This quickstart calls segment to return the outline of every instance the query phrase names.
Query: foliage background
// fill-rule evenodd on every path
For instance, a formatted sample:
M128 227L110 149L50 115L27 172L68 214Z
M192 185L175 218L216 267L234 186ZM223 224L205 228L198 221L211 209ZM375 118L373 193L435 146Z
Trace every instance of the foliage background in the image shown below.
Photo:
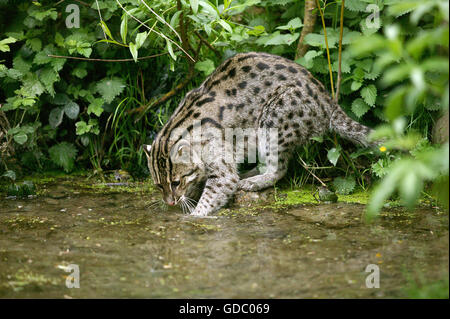
M135 178L148 176L141 145L151 141L187 91L195 87L223 61L237 52L266 51L295 60L297 43L304 25L304 1L292 0L198 0L140 1L136 0L108 1L14 1L0 0L0 115L1 173L25 175L31 172L59 169L67 171L92 168L98 173L120 168L129 171ZM381 179L380 184L375 190L369 212L376 213L387 198L399 195L405 205L412 207L420 197L429 195L433 183L437 193L447 193L442 202L448 202L448 143L441 146L430 143L435 120L448 109L448 1L418 1L346 0L345 4L342 46L342 80L339 103L351 117L371 127L379 127L376 135L387 140L383 152L358 148L334 135L312 140L310 144L299 148L297 155L321 178L330 182L339 193L351 193L357 186L365 188ZM305 66L331 91L324 32L319 16L313 31L304 38L309 50L295 62ZM338 50L341 1L317 1L323 9L332 69L335 80L338 69ZM293 187L315 181L299 161L294 161L285 181ZM68 28L65 24L71 13L65 11L69 4L76 4L80 11L80 28ZM366 9L368 5L376 5L380 10L380 25L374 28L366 27L372 11ZM128 59L114 62L86 60L81 59ZM82 58L56 58L48 55Z

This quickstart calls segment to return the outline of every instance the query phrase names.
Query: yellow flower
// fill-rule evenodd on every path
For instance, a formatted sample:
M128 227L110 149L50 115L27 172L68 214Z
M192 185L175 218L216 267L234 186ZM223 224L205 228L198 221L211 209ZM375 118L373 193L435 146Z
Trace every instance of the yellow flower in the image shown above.
M387 148L384 146L382 146L378 149L382 152L386 152Z

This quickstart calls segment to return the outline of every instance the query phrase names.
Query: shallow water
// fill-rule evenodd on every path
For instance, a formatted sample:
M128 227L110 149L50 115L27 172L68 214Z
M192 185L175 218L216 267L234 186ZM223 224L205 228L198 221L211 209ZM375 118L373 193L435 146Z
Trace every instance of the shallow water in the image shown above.
M104 193L77 186L69 178L39 186L42 194L33 199L1 199L0 216L0 298L111 298L115 297L168 298L369 298L407 297L405 289L408 285L408 274L418 274L429 282L448 277L448 214L431 208L421 208L409 213L401 208L385 210L377 221L369 225L364 222L363 213L364 205L344 203L314 205L310 204L277 209L264 206L249 213L244 210L224 210L214 218L195 218L184 215L177 209L165 210L150 203L159 195L149 192L127 192L122 188ZM78 264L80 271L80 288L68 289L65 284L67 274L62 268L70 264ZM366 266L370 264L378 265L380 272L380 288L366 288Z

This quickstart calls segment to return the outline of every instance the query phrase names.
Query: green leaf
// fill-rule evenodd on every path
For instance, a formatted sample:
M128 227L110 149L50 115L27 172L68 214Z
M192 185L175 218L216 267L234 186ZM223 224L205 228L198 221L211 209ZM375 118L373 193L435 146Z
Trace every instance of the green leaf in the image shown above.
M32 96L36 96L40 95L45 91L45 87L42 84L38 79L37 74L33 73L28 73L23 80L23 90Z
M82 135L88 133L89 133L90 129L85 121L80 121L76 123L75 122L76 130L76 134L78 135Z
M13 181L17 180L16 179L16 173L14 171L10 170L7 171L1 176L6 177L7 177L11 179Z
M361 92L361 96L367 104L373 107L375 105L377 94L377 89L375 85L371 84L362 89Z
M3 52L9 52L10 50L9 45L7 44L15 43L17 41L16 39L12 37L9 37L0 41L0 51Z
M41 50L42 46L42 41L38 38L27 39L26 43L33 51L38 52Z
M112 36L111 32L108 27L104 21L100 21L100 24L102 28L105 33L110 39L115 41L113 37Z
M290 45L299 38L299 33L289 34L282 34L278 31L275 32L267 36L263 36L259 38L256 42L258 44L266 46L271 45L275 46L278 45Z
M190 4L191 7L194 14L196 15L198 11L198 9L199 1L197 0L189 0Z
M48 66L43 69L41 69L41 72L39 77L41 82L43 83L47 91L51 96L55 96L55 91L52 85L60 79L59 75L54 69L49 66Z
M126 41L126 40L128 28L128 15L124 14L122 18L120 29L120 32L122 40L125 45Z
M98 92L106 103L111 103L115 97L122 93L125 87L125 83L122 79L117 77L114 77L110 79L106 78L97 83L96 88L96 92Z
M89 114L93 113L98 117L102 114L104 110L103 108L104 100L101 98L96 98L88 107L87 113Z
M350 194L354 191L356 184L355 178L352 176L350 176L345 178L341 177L338 177L333 180L333 185L337 193L342 195L346 195Z
M233 31L231 27L228 22L225 22L227 21L221 19L221 20L218 21L218 22L227 32L232 33Z
M26 141L27 143L28 138L27 134L23 133L25 132L20 131L20 132L14 135L13 138L15 142L21 145L23 145Z
M359 118L361 118L370 108L370 107L363 99L359 98L355 100L354 100L351 107L353 113Z
M87 76L88 73L86 69L81 67L78 67L74 69L71 74L81 79L82 79Z
M64 113L63 108L59 107L53 108L49 115L49 123L51 127L55 129L56 128L62 123L63 115Z
M49 150L50 159L58 166L63 167L64 171L69 172L73 170L75 158L77 154L77 148L72 144L67 142L63 142L56 145L52 146Z
M287 25L277 27L276 29L283 30L295 30L303 26L303 24L300 18L298 17L295 18L289 21Z
M356 91L364 84L361 82L357 81L353 81L351 85L351 89L352 91Z
M361 12L365 12L367 4L365 1L357 0L348 0L346 1L345 2L345 8L351 11Z
M170 55L174 61L176 61L176 57L177 58L175 54L174 53L172 46L172 43L167 39L166 38L167 45L167 49Z
M215 66L213 61L209 59L204 60L206 61L197 62L194 68L200 71L201 71L207 76L212 73L215 69Z
M132 43L129 43L129 49L135 62L137 62L138 55L138 51L137 47L134 43L130 42Z
M78 117L79 111L80 110L79 106L76 102L70 101L64 106L64 112L68 118L69 117L71 119L75 119Z
M148 36L148 33L146 32L141 32L143 33L138 33L136 36L136 41L135 39L137 49L141 48Z
M49 101L53 104L60 105L64 105L70 102L71 101L67 94L63 93L58 93Z
M328 151L327 156L328 160L335 166L340 156L340 147L336 147L338 148L333 148Z
M306 36L305 37L305 43L311 46L318 47L325 49L326 48L325 39L324 35L322 34L311 33ZM327 35L328 44L329 48L335 48L336 44L339 38L335 36L328 32Z

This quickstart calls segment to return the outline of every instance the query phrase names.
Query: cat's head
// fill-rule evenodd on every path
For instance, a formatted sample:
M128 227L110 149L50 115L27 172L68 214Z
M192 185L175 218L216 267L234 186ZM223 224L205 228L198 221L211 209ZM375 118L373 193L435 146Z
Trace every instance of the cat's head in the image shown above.
M144 151L147 157L148 167L155 185L162 193L164 201L171 206L179 203L180 198L184 197L194 199L198 199L201 190L201 186L206 178L206 171L204 166L197 156L195 151L191 146L189 142L185 140L181 140L174 144L166 155L162 152L163 145L155 140L152 145L143 145Z

